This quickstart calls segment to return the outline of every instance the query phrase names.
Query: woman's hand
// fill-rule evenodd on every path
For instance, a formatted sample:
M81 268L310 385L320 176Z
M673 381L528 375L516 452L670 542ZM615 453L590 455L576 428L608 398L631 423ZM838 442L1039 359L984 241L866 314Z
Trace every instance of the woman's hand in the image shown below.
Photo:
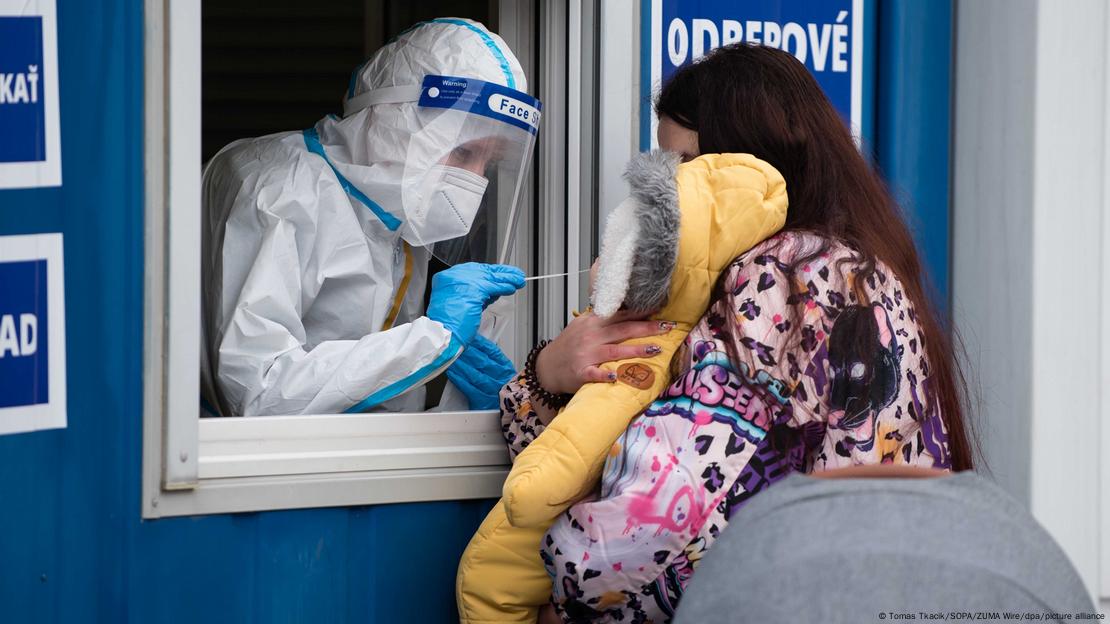
M616 382L616 374L599 368L597 364L633 358L650 357L659 354L662 348L655 344L621 345L625 340L666 334L675 324L666 321L648 320L621 312L608 319L602 319L589 311L577 317L549 344L538 355L536 363L537 382L547 391L559 394L575 393L585 383L599 382L608 383Z
M546 604L540 608L538 616L538 624L562 624L562 618L559 617L554 607L550 604Z

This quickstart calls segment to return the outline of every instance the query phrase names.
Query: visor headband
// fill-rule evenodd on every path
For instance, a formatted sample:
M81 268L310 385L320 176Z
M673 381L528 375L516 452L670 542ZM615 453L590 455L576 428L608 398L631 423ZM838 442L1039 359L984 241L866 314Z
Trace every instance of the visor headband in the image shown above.
M542 113L542 102L528 94L494 83L462 77L435 75L426 75L421 86L413 85L386 87L371 90L344 100L344 117L378 104L417 103L419 107L454 109L465 111L519 127L534 135L537 131Z
M354 97L344 99L344 117L378 104L388 104L412 102L418 101L422 91L422 87L418 85L404 85L406 86L385 87L371 90Z
M418 107L452 109L480 116L517 127L535 135L538 129L543 104L537 99L525 93L494 83L463 77L435 75L426 75L423 82L423 88L418 101Z

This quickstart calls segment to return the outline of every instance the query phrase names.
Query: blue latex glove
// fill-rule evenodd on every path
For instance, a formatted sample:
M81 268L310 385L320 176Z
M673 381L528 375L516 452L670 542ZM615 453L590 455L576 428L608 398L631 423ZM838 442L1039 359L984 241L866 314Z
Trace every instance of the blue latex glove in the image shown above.
M466 263L448 268L436 274L432 280L432 290L426 316L444 325L463 346L469 345L477 333L483 310L499 297L513 294L525 285L525 276L522 270L513 266L475 263Z
M450 381L466 396L471 410L483 410L498 409L500 389L517 373L514 366L497 345L483 336L477 335L470 344L447 370L446 374Z

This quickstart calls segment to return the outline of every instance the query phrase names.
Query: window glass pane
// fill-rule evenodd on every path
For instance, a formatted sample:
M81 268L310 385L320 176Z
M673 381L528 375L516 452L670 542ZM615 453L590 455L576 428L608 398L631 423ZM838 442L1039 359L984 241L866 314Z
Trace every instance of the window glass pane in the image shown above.
M244 0L204 0L202 7L202 154L205 162L225 145L237 139L306 128L328 113L339 113L344 89L352 70L364 60L365 10L362 3L349 0L314 0L310 2L271 0L261 3Z
M263 4L244 0L202 0L202 159L206 162L225 146L235 140L309 128L326 115L342 113L342 99L352 71L361 65L377 48L417 22L445 16L474 19L498 31L499 0L414 1L408 0L271 0ZM428 408L438 404L446 378L442 375L426 384ZM489 179L489 193L512 194L512 181ZM502 344L511 359L518 360L520 347L508 331ZM532 254L518 239L515 261L523 265ZM529 323L531 304L514 314L512 323ZM504 229L507 213L479 227ZM432 257L427 277L446 267ZM490 245L499 245L503 236L491 237ZM517 299L528 301L523 293Z

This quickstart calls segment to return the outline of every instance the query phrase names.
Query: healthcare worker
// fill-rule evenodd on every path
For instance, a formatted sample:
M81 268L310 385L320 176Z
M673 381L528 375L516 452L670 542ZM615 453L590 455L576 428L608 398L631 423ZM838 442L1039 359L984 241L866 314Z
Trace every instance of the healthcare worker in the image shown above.
M478 334L482 311L497 298L511 295L525 284L522 270L489 262L506 255L513 235L516 208L538 128L541 103L528 95L522 67L502 40L477 22L445 17L416 25L390 42L354 73L344 99L344 117L327 116L310 129L236 141L223 149L204 169L204 203L202 387L207 410L226 417L376 411L423 411L425 404L423 384L444 371L472 409L495 409L499 387L514 373L514 367L496 345ZM429 260L434 255L450 267L433 276L427 311L424 306Z

